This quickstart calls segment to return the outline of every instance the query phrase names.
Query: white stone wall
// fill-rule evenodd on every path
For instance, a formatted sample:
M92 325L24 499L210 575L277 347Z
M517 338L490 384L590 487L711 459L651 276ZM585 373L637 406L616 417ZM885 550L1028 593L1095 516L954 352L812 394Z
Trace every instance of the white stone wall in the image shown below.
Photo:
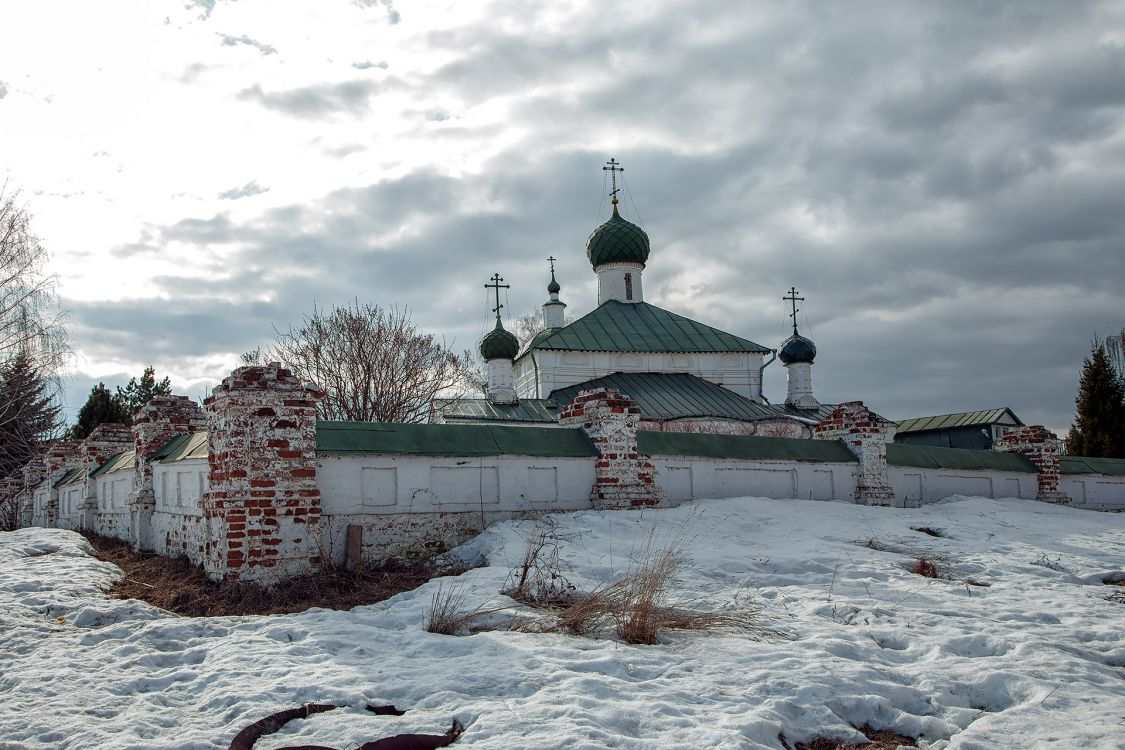
M849 501L854 495L856 464L785 461L750 461L688 457L659 456L651 458L656 470L656 480L671 505L689 500L754 496L780 499L797 498L803 499Z
M628 262L615 262L600 264L595 271L598 282L598 302L599 306L610 300L635 303L643 301L642 276L644 265L640 263Z
M101 535L126 541L131 541L130 517L130 497L133 487L134 474L132 470L123 469L108 474L100 475L91 480L96 483L97 510L95 516L94 532Z
M33 498L32 525L44 527L48 526L48 506L51 496L51 489L47 483L34 490Z
M1125 512L1125 477L1100 475L1061 475L1059 482L1059 490L1066 493L1070 499L1070 504L1075 507L1096 510Z
M153 463L154 509L153 514L153 545L155 553L170 556L184 556L197 563L202 561L206 549L207 531L201 501L207 486L209 467L207 459L192 459L167 463Z
M82 528L82 507L85 500L86 482L77 482L64 485L58 488L59 508L59 514L57 524L59 528L74 530Z
M535 350L520 359L515 366L516 391L521 398L545 398L553 391L619 372L688 373L724 387L747 398L761 399L760 368L764 361L764 355L755 353L632 353Z
M890 505L901 507L917 507L956 495L980 496L994 498L1012 498L1035 499L1039 482L1035 473L1017 472L938 469L890 465L888 469L888 478L895 495Z

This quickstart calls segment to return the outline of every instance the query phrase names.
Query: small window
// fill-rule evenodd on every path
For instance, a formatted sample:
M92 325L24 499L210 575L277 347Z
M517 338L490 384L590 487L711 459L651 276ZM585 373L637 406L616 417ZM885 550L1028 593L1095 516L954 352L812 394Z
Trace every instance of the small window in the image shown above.
M624 277L626 294L626 299L630 302L633 298L632 273L625 273Z

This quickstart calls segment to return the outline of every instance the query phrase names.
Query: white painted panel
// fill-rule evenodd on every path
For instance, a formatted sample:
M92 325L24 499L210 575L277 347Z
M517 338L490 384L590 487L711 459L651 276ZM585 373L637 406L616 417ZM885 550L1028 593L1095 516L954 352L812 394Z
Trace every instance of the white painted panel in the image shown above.
M1009 477L1004 479L1003 497L1020 498L1020 482L1018 478L1013 478Z
M770 469L721 467L716 470L716 477L721 497L735 497L741 495L775 498L790 498L796 494L795 481L795 469Z
M956 475L948 474L940 474L930 483L929 494L931 500L938 500L953 495L977 496L982 497L993 497L993 484L990 476L960 474Z
M832 470L818 469L814 469L811 473L811 477L807 487L802 486L802 495L807 494L811 500L832 500L834 497L834 478Z
M677 502L694 499L693 476L692 468L689 464L682 466L667 466L661 478L661 484L666 496L669 500Z
M366 506L392 506L398 503L398 486L397 467L361 467L361 505Z
M439 504L499 504L499 484L497 466L475 466L453 467L431 466L430 471L430 489Z
M531 502L552 503L558 501L558 472L556 467L539 467L533 466L528 468L527 475L527 497Z

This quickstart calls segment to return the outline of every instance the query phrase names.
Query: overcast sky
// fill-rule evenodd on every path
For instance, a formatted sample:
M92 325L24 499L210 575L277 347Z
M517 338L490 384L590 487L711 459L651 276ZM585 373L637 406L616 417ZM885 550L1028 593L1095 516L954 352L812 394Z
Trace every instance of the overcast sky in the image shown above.
M789 332L782 295L793 284L805 296L801 330L818 344L813 387L821 401L861 400L891 419L1010 405L1024 421L1068 427L1082 359L1093 337L1125 328L1125 3L1041 2L562 2L180 0L101 3L39 1L5 5L0 30L0 178L21 191L60 279L77 356L67 387L72 415L97 379L116 385L151 363L187 395L199 396L250 350L318 305L364 302L409 306L416 322L459 348L474 346L490 320L483 284L495 270L512 284L508 311L517 316L544 301L548 255L555 255L569 314L582 315L596 303L595 278L584 255L585 237L607 215L601 166L612 155L624 165L628 189L624 215L649 231L652 249L645 280L646 300L774 348ZM766 370L766 396L784 400L784 370L776 363Z

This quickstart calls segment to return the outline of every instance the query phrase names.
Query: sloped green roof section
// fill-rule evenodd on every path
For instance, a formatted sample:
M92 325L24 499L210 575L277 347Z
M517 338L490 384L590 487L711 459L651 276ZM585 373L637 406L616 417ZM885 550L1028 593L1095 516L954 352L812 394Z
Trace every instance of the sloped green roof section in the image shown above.
M85 479L85 474L83 468L72 468L65 472L53 485L55 489L67 485L80 482Z
M504 404L494 403L486 399L435 400L435 411L439 412L447 419L453 420L466 419L485 421L543 423L554 423L558 421L558 408L555 403L546 399L525 399L513 404Z
M127 451L115 454L108 459L102 464L90 472L90 476L94 477L112 473L126 469L133 469L135 462L135 450Z
M765 353L771 350L755 343L644 302L630 303L610 300L576 321L533 343L529 349L592 351L678 353Z
M901 443L889 443L887 447L888 463L892 465L935 469L990 470L1032 473L1037 473L1036 467L1023 455L1016 453L951 448Z
M995 423L1007 413L1019 426L1024 424L1007 406L995 409L907 419L896 423L896 433L917 432L962 427L985 426Z
M1099 474L1111 476L1125 476L1125 459L1072 456L1060 456L1060 470L1062 474Z
M857 462L856 458L841 441L818 440L691 433L679 433L638 431L638 451L648 455L664 455L689 456L724 459L761 460L789 460L813 462Z
M553 391L549 396L552 401L561 406L567 404L583 390L601 387L616 389L634 399L640 408L643 418L666 419L698 416L703 417L724 417L743 420L761 420L781 416L772 410L732 391L693 375L682 373L617 373Z
M482 456L515 455L551 457L590 457L597 454L585 431L577 428L549 428L490 425L424 424L403 424L323 421L317 423L317 450L322 453L335 454L379 453L384 454L443 456Z
M151 460L165 463L193 459L208 459L208 435L205 431L178 435L166 443L151 456Z

